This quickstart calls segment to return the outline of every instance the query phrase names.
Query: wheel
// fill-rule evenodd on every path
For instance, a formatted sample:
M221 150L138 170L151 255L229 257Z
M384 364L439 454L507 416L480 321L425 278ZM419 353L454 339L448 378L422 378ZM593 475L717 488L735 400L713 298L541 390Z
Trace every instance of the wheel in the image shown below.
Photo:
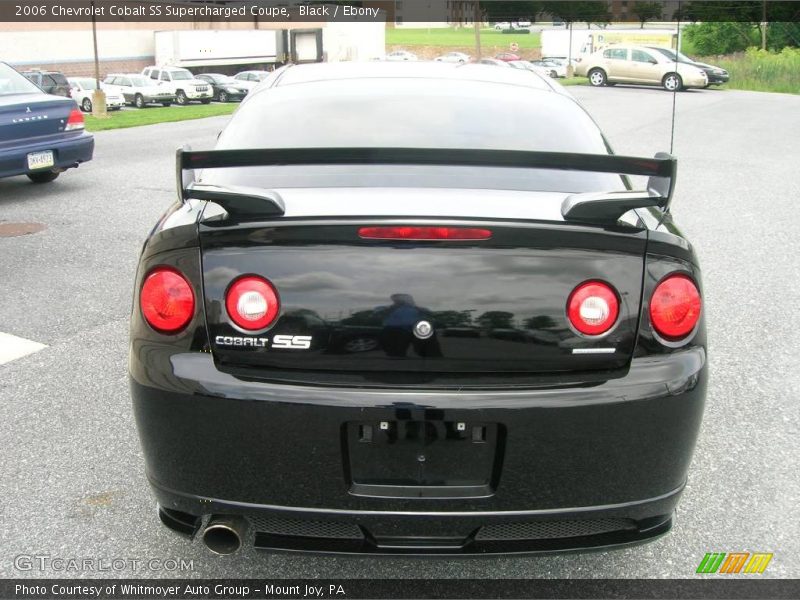
M188 103L188 99L184 91L179 89L176 93L176 100L177 104L181 105L185 105Z
M58 177L60 173L55 171L43 171L45 172L29 173L28 172L27 176L33 183L38 184L46 183L54 181Z
M664 78L662 82L663 86L666 90L671 92L683 90L682 78L676 73L668 73Z
M201 99L201 104L202 104L206 105L211 103L212 99L210 98L204 98L206 99Z
M228 94L224 91L220 91L219 94L218 98L219 102L225 103L229 101Z
M90 99L85 97L81 104L81 107L84 112L90 113L92 110L92 103Z
M599 87L605 85L607 82L607 78L606 73L601 69L597 68L592 70L588 73L590 84L595 87Z
M138 108L144 108L146 105L143 97L141 94L137 94L135 97L134 101L134 105Z
M161 104L165 107L170 107L172 104L172 102L164 102Z
M556 79L554 78L558 78L558 75L556 71L555 70L551 70L549 74L550 77Z

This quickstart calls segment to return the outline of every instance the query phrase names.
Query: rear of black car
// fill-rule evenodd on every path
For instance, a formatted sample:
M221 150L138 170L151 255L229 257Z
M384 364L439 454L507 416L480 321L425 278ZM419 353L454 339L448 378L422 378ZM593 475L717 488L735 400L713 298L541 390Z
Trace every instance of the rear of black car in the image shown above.
M700 275L693 253L676 231L647 223L665 216L655 209L601 225L571 222L559 210L568 194L625 189L628 180L610 174L483 166L334 165L225 168L201 173L203 185L250 190L250 201L266 190L283 214L248 216L226 202L190 198L172 206L147 241L138 271L131 328L130 374L136 419L162 521L179 532L201 535L212 550L226 554L247 540L262 548L342 552L463 554L555 551L636 543L666 533L684 484L702 413L706 380L704 327L699 306ZM606 154L608 148L594 124L573 101L512 74L498 81L483 68L436 67L435 77L405 64L386 73L324 78L324 71L303 68L247 100L220 138L218 149L371 146L513 149ZM304 117L289 128L287 110Z

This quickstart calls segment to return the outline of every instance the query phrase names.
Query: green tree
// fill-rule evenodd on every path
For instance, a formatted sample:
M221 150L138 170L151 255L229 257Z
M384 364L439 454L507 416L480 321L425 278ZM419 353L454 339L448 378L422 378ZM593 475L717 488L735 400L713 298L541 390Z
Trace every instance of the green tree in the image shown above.
M704 56L727 54L742 51L748 47L758 44L758 31L753 23L743 22L705 22L684 27L684 34L691 43L697 55Z
M567 24L571 24L577 22L584 22L591 26L592 23L601 24L608 24L611 20L611 16L609 12L609 3L603 0L585 1L565 1L550 1L542 2L542 11L552 16L560 19Z
M640 23L642 29L647 21L662 18L663 10L663 3L652 1L638 1L633 4L632 12Z

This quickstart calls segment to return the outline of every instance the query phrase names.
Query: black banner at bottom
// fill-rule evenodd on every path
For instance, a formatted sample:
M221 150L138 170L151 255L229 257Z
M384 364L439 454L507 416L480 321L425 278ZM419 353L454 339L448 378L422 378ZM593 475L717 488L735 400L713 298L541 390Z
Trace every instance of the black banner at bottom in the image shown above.
M441 579L417 580L382 579L317 580L261 579L146 579L0 579L0 599L50 599L67 600L94 599L291 599L314 600L377 598L546 598L569 599L594 598L754 598L800 599L800 580L749 579L739 578L715 578L709 579L652 580L596 579L499 579L495 580Z

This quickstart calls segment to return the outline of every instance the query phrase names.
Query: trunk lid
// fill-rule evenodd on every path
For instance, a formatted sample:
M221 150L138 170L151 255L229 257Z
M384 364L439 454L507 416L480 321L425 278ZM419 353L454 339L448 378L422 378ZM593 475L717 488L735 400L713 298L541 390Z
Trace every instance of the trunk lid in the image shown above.
M315 382L338 382L345 375L376 379L389 374L417 377L438 374L480 379L490 376L607 372L627 367L635 346L640 305L646 232L632 227L590 227L559 222L558 207L566 194L525 194L527 202L520 202L519 192L492 191L491 212L500 216L487 219L487 190L436 190L393 189L397 201L375 202L376 190L325 190L329 215L296 220L290 216L326 213L318 191L280 190L287 204L287 216L271 222L234 224L210 219L200 225L206 314L213 355L221 369L245 368L254 376ZM281 299L281 313L275 324L265 332L246 333L234 326L225 311L225 293L232 280L243 274L258 274L272 281ZM620 314L615 326L603 337L591 338L578 334L567 321L566 306L570 292L586 280L602 280L614 286L620 298ZM491 229L491 239L469 241L385 241L361 239L358 228L395 224L476 227ZM414 334L414 326L423 319L433 325L434 335L424 340ZM412 218L395 217L398 212L417 215ZM337 195L348 196L350 202L337 202Z
M14 142L21 140L60 133L64 131L70 112L77 107L75 100L36 93L18 94L0 95L0 142Z

